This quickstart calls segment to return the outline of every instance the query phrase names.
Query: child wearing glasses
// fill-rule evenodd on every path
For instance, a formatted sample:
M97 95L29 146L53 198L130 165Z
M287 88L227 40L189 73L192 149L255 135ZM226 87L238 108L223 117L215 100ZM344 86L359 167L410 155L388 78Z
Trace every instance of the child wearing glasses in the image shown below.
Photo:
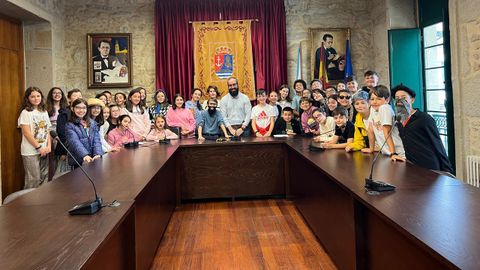
M86 100L79 98L72 103L72 114L66 126L66 135L68 148L77 161L82 165L84 162L88 163L98 158L100 158L103 153L98 124L88 116L87 112L88 104ZM78 166L73 159L68 159L70 165L77 168Z
M354 106L352 106L352 102L351 95L350 91L345 89L339 91L337 96L337 100L340 106L347 110L348 116L348 120L352 122L355 119L356 113Z
M335 134L336 126L334 118L330 116L327 116L325 110L322 108L317 108L313 113L313 117L317 123L318 125L318 129L315 133L314 141L317 142L326 142L331 140Z

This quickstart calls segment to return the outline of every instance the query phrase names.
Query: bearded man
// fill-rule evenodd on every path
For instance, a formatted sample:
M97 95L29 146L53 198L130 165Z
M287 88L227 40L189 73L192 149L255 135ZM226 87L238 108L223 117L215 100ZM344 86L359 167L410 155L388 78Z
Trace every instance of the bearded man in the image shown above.
M251 118L251 113L252 107L249 98L243 93L239 92L238 83L238 79L234 77L229 77L227 80L227 84L229 93L222 98L220 105L220 109L222 113L224 119L225 125L231 135L236 136L250 136L250 130L249 125Z
M203 141L206 139L215 140L221 136L221 130L224 136L228 139L229 137L227 133L226 128L224 123L224 119L220 111L217 110L217 103L218 101L214 98L212 98L207 101L208 109L200 112L200 121L198 127L198 140Z

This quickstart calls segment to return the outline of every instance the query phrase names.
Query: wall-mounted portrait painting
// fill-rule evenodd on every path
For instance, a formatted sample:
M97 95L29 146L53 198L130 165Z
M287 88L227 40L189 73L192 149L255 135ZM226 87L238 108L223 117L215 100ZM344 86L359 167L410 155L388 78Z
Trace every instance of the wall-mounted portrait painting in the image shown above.
M350 29L346 28L312 28L309 29L311 45L311 62L312 78L319 78L320 74L319 73L321 54L321 48L323 43L324 59L329 82L336 82L344 80L346 59L345 60L347 39L350 39Z
M88 88L112 88L131 87L132 78L131 59L132 55L131 48L131 33L106 33L104 34L87 34L87 46L88 78Z

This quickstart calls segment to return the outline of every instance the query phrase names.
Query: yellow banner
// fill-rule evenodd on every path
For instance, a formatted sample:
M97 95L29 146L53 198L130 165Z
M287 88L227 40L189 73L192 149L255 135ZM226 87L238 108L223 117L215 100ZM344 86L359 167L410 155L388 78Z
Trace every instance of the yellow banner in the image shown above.
M251 33L251 21L245 21L193 22L194 34L194 57L195 69L194 86L204 91L204 99L207 98L206 90L209 85L216 85L220 91L222 96L228 93L228 89L226 80L231 76L237 77L240 91L248 96L251 100L255 100L255 91L252 50Z

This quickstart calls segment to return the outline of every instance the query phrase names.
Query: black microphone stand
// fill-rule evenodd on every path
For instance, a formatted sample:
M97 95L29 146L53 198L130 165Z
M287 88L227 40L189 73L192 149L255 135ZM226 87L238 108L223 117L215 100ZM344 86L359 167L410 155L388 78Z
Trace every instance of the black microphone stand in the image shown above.
M133 142L125 143L124 146L126 148L137 148L139 146L139 142L137 140L136 142L135 136L130 129L129 127L126 131L128 131L133 137Z
M90 215L94 214L99 211L102 207L103 202L102 198L98 196L94 182L88 174L83 168L73 155L68 149L61 141L58 137L56 131L51 131L50 134L67 152L69 156L73 159L83 173L92 184L94 190L95 200L87 201L80 204L75 205L73 208L68 211L70 215Z
M379 156L383 148L392 134L394 129L397 122L397 119L395 118L390 131L387 137L377 153L376 154L373 160L371 168L369 177L365 178L365 187L367 190L371 190L380 192L385 191L391 191L395 190L396 186L386 183L382 181L374 180L373 177L373 173L374 167Z

